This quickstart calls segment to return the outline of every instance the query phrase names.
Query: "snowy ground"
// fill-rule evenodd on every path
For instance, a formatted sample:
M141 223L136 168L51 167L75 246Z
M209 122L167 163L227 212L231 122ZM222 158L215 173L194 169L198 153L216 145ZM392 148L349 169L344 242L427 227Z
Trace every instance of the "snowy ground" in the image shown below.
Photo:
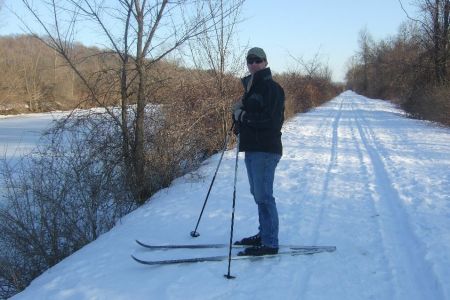
M29 152L34 148L39 141L41 135L45 130L49 128L54 120L58 119L67 114L68 113L59 112L55 113L29 114L24 115L6 116L0 116L0 156L9 160L16 159Z
M275 191L280 217L280 242L284 244L335 245L338 251L310 256L286 256L255 261L234 261L230 272L238 278L231 280L224 279L228 262L217 262L151 267L138 264L129 258L132 253L142 258L154 259L226 254L226 249L202 250L147 251L134 244L136 238L155 244L178 243L226 243L229 238L234 162L234 149L226 153L199 229L201 236L195 239L190 237L218 160L217 155L208 160L199 170L174 181L171 187L159 192L146 205L127 216L112 230L43 274L14 299L406 299L450 299L450 130L425 122L408 119L399 111L386 102L364 98L351 92L345 92L325 105L308 113L299 115L285 124L283 136L284 154L276 172ZM257 228L256 208L250 195L242 156L239 164L235 232L237 238L255 233Z
M0 116L0 159L7 161L10 166L14 168L19 159L25 154L29 153L40 141L41 135L51 126L53 121L59 119L68 114L64 112L55 112L51 113L28 114L4 116ZM4 192L3 182L0 181L0 197ZM1 196L0 201L2 201Z

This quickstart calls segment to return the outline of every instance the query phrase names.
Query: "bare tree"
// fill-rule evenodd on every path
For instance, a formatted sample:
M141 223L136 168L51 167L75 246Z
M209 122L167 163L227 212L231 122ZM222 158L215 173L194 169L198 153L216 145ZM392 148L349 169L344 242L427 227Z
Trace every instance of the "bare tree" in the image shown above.
M421 11L419 18L414 18L410 16L404 7L402 1L399 0L400 5L405 12L409 19L420 24L426 38L425 43L430 52L434 66L434 71L437 83L445 83L448 79L448 65L450 58L450 49L449 45L450 41L450 0L416 0L414 3Z
M43 97L40 81L39 71L39 66L41 57L41 53L39 49L36 50L36 56L30 55L27 60L22 60L20 69L24 83L25 90L28 102L29 110L32 111L37 111L38 107L38 101Z
M366 92L369 88L369 67L371 55L370 51L373 44L373 41L371 36L366 27L359 32L358 42L360 49L358 55L363 67L363 90Z
M336 95L337 87L331 80L331 72L327 63L323 62L320 52L318 50L311 59L306 59L302 56L298 56L288 53L288 55L293 61L288 72L279 75L275 75L278 82L283 86L286 95L285 116L290 117L300 112L304 112L316 106L321 104L332 96Z
M60 54L87 88L89 95L88 99L100 106L104 106L114 121L122 130L123 158L128 166L127 177L134 188L138 201L143 202L149 194L145 182L148 177L145 171L145 135L144 118L146 105L153 100L148 77L153 65L186 42L213 28L224 17L231 14L237 9L233 6L225 11L221 10L222 1L210 1L206 5L205 1L131 0L118 0L110 2L91 0L76 0L50 1L46 2L48 10L52 12L47 20L37 12L29 0L21 0L25 6L48 36L42 38L35 34L40 40ZM109 49L103 55L111 55L117 59L117 67L99 70L95 79L89 77L81 72L77 65L86 58L74 56L74 38L79 26L86 23L107 39ZM117 99L122 108L120 118L104 104L111 103L111 98ZM130 104L135 104L135 110L131 119L129 112ZM112 83L118 83L120 90L115 90Z
M321 60L321 56L320 51L317 51L311 59L307 60L302 57L298 57L291 54L289 54L290 58L296 63L292 71L292 72L302 74L308 79L322 79L326 80L331 81L331 71L329 68L328 64L326 64Z
M239 48L237 41L234 38L237 25L241 22L240 15L245 0L218 1L210 0L206 0L207 6L212 15L214 14L215 4L218 3L218 13L214 16L215 22L211 30L204 30L197 38L190 41L189 46L192 61L197 69L207 69L213 81L213 86L216 92L218 102L213 103L210 107L204 108L206 112L199 117L203 117L208 114L215 113L219 116L221 125L221 135L222 139L227 133L230 119L229 115L229 111L232 102L236 100L235 89L233 85L233 80L229 80L231 76L236 76L242 67L242 59L244 50Z

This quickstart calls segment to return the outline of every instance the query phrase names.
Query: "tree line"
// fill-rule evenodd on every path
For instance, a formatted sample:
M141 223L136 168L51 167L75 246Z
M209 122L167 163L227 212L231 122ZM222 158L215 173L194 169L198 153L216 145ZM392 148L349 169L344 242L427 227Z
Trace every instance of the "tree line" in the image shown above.
M245 50L237 46L233 38L243 1L154 1L120 0L107 3L86 0L46 2L46 15L37 11L30 1L22 0L23 5L46 34L0 38L1 64L4 71L0 76L0 98L6 110L13 104L17 111L44 111L57 109L96 108L89 110L74 110L48 131L42 144L15 166L10 166L4 160L0 173L6 191L0 211L0 297L6 298L22 290L38 275L113 227L123 216L144 203L158 190L168 186L173 179L197 168L204 159L219 151L226 135L231 133L231 106L243 94L238 72L245 63ZM286 116L305 111L334 97L342 89L331 82L329 69L316 58L309 61L297 60L297 69L274 76L286 90ZM76 44L73 34L84 21L108 39L110 46L102 49ZM191 64L176 62L169 55L182 46L191 59ZM115 20L113 26L109 22L109 17Z
M359 39L359 51L352 59L350 67L346 75L347 87L372 98L390 99L399 105L413 116L450 125L450 74L448 69L450 65L450 0L421 0L414 2L420 13L416 16L408 16L409 20L402 25L396 35L390 38L378 41L374 41L369 32L365 29L360 32Z
M83 101L86 97L87 91L78 77L60 54L53 50L31 35L18 35L14 36L0 36L0 67L2 71L0 75L0 114L9 114L43 112L59 110L69 110L75 108L86 108L93 105ZM75 42L72 50L75 57L80 57L79 67L82 73L90 77L104 69L104 65L113 64L114 60L105 56L97 56L100 50L93 47L87 47Z

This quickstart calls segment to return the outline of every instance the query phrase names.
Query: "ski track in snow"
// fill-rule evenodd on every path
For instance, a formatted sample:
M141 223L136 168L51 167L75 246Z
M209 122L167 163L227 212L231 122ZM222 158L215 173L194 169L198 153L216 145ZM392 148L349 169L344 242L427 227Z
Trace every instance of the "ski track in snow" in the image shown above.
M397 190L393 186L386 165L390 162L387 154L381 143L377 140L376 135L370 124L364 116L365 112L361 109L353 110L360 138L370 159L370 163L374 173L374 179L378 199L375 200L377 213L380 217L384 242L384 247L390 249L388 260L393 262L389 263L392 275L399 288L394 291L396 296L401 299L443 299L443 295L436 274L432 271L429 263L425 259L425 253L423 244L417 238L411 228L409 218L403 206ZM428 280L421 280L422 277Z
M323 220L325 211L327 208L327 198L329 185L332 178L332 172L337 164L338 128L342 112L342 100L336 113L328 115L327 118L322 121L318 131L320 136L327 138L326 129L332 129L331 148L330 156L327 169L324 177L322 189L322 194L319 201L320 201L321 205L318 209L319 210L315 219L315 224L311 227L315 229L312 236L312 244L317 244L319 235L319 231ZM304 274L298 273L299 276L295 276L293 286L298 286L298 289L293 289L291 292L290 298L295 299L296 296L300 299L306 298L308 287L310 280L311 273L308 272ZM332 118L331 126L325 126L329 124L327 119Z
M125 217L116 227L39 277L15 299L314 299L450 299L450 131L428 122L407 119L402 112L385 101L369 99L350 92L345 92L328 103L305 114L300 114L287 122L283 130L284 155L277 169L274 191L280 215L280 244L335 245L338 251L307 256L287 256L256 261L234 261L230 273L238 277L233 280L223 279L228 262L221 262L152 267L138 265L128 257L131 252L144 259L159 259L226 254L228 249L149 251L135 245L135 238L152 244L228 243L235 150L226 152L199 229L201 237L193 239L188 235L195 224L219 156L212 157L199 170L174 181L171 187L156 194L148 204ZM236 239L255 233L257 222L256 207L250 195L245 168L241 154L238 176L235 233Z

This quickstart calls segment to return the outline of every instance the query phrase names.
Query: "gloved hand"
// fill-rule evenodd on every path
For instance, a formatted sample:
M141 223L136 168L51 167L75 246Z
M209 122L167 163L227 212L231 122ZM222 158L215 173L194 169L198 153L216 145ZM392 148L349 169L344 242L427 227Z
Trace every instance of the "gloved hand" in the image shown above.
M244 110L240 109L236 109L233 113L233 117L234 121L239 122L243 122L243 118L246 112Z
M244 109L243 111L243 105L242 100L239 100L233 107L233 120L236 122L242 122L245 114L246 113Z

